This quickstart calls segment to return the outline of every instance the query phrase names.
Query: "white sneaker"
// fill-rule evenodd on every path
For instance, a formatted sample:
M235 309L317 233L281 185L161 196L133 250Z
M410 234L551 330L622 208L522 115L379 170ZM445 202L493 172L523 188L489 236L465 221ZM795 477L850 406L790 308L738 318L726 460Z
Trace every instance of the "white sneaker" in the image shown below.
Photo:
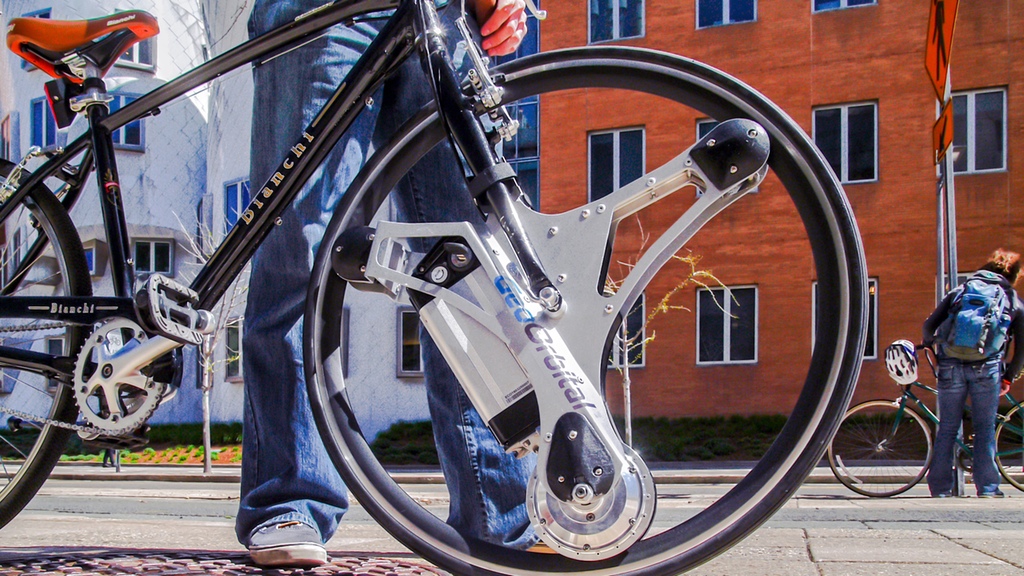
M260 527L251 535L248 548L250 556L255 564L265 567L278 567L305 568L323 565L328 561L327 554L320 535L314 528L297 521L292 521Z

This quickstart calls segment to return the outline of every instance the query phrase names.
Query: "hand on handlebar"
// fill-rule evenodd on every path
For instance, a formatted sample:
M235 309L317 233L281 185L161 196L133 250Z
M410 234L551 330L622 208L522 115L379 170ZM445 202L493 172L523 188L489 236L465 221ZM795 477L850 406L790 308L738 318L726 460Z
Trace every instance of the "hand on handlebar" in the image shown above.
M492 57L505 55L513 53L521 43L527 32L527 19L525 0L497 0L496 6L488 18L481 25L481 32L483 39L481 46Z
M1009 380L1003 379L1000 386L1000 396L1004 396L1009 392L1011 387L1011 383Z

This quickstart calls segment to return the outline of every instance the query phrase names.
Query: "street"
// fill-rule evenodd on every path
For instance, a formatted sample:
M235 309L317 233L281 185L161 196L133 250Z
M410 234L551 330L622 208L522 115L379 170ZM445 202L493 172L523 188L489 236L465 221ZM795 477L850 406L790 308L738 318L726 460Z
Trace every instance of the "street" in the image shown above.
M805 485L773 518L740 544L689 574L728 575L734 574L840 576L894 574L931 576L1024 574L1024 529L1020 522L1024 495L1008 487L1009 497L1001 500L969 498L940 500L928 498L923 485L898 498L870 499L856 496L837 484L820 481ZM209 571L217 556L202 551L215 551L237 564L244 564L244 550L234 538L233 521L238 502L237 483L175 482L152 480L49 480L27 509L0 533L0 575L43 573L41 565L52 569L66 561L81 566L84 554L95 553L110 563L109 551L159 551L168 563L186 551L194 570ZM357 574L374 572L350 562L371 562L380 557L393 569L396 562L415 573L424 563L387 535L355 502L329 546L334 562ZM698 512L731 488L731 484L659 484L659 504L654 530L676 523ZM409 484L403 486L423 505L439 516L445 514L449 498L443 484ZM260 573L255 567L243 566L243 573ZM127 573L123 571L100 571L86 573ZM33 558L42 563L32 570Z

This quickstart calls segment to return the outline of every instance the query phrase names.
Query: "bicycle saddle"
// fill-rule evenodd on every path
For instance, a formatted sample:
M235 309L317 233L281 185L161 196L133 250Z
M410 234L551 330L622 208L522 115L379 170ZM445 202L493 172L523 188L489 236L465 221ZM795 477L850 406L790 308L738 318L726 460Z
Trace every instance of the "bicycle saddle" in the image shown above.
M7 45L10 50L54 78L65 78L76 83L83 83L85 67L80 59L95 66L104 74L123 53L134 44L157 34L159 29L156 19L144 11L133 10L93 19L81 20L55 20L36 18L15 18L10 21L7 34Z

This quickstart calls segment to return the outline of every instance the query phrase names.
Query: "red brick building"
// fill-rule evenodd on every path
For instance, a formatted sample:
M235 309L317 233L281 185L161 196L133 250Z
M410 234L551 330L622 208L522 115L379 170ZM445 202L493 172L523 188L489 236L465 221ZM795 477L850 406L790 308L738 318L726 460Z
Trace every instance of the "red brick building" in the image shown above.
M863 237L872 291L871 333L855 400L895 394L880 357L886 345L899 337L919 341L921 323L934 306L936 278L936 169L933 159L931 133L938 106L924 66L929 0L591 0L587 1L546 0L549 19L540 26L540 50L609 43L664 50L711 64L745 81L782 107L813 137L842 178ZM811 352L814 273L806 241L791 201L771 175L758 191L740 200L700 231L685 249L700 257L698 268L708 270L740 299L728 301L732 320L689 284L673 300L686 308L658 316L648 326L649 343L631 373L634 415L672 416L744 413L788 413L803 382ZM955 184L960 273L973 271L998 245L1024 252L1024 146L1024 17L1018 0L961 1L950 63L957 116ZM563 211L583 202L607 180L654 169L695 141L702 113L605 90L542 96L539 117L541 208L547 212ZM638 221L646 234L668 224L694 199L693 191L683 190ZM628 260L642 245L637 225L619 231L616 258ZM673 275L662 274L646 295L647 308L678 284L685 265ZM617 398L617 375L609 376L611 398Z

